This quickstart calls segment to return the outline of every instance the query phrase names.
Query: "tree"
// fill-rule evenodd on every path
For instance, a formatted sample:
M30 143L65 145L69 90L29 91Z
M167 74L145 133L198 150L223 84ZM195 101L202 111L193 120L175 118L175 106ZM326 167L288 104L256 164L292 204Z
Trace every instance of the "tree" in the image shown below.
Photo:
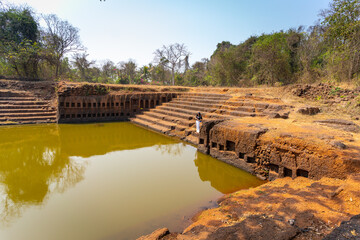
M93 64L96 62L87 60L88 54L84 53L78 54L80 53L76 53L73 57L74 59L73 63L74 65L77 69L79 73L81 81L91 81L92 79L91 72L90 74L90 69Z
M1 9L0 14L0 58L3 58L2 62L4 62L9 65L11 69L15 71L17 76L31 78L38 78L37 70L39 59L39 44L37 43L38 37L38 25L33 16L32 11L28 8L15 8L13 7L8 9Z
M137 65L134 60L130 59L126 62L121 62L118 64L121 77L122 80L119 80L123 83L126 83L133 84L135 80L137 74L136 69L137 69Z
M287 35L282 32L279 32L268 35L264 35L260 36L256 42L252 47L252 54L250 62L251 73L254 81L259 84L273 84L277 82L285 83L290 80L291 76L291 70L290 59L291 61L290 50L287 41Z
M242 85L244 81L243 80L247 78L252 47L257 40L257 37L250 37L244 42L238 45L233 45L228 42L224 42L217 44L217 48L212 56L209 65L209 71L212 77L211 85L228 85L226 86Z
M193 64L190 70L187 71L184 76L184 83L182 84L189 86L204 86L209 85L209 83L205 81L205 76L207 69L207 59L203 59L206 60L201 62L198 61Z
M115 64L111 61L109 60L107 60L102 64L101 69L102 82L104 82L115 83L116 79L116 68Z
M232 44L228 41L222 41L222 42L217 44L217 48L216 49L211 57L215 55L220 52L223 52L233 46L236 46Z
M346 78L350 80L355 74L360 72L360 0L333 0L329 9L322 12L323 19L322 23L325 30L324 36L332 48L329 49L328 56L328 64L335 76L341 79Z
M50 64L55 65L55 78L59 77L59 70L61 62L66 53L75 52L83 49L80 41L79 34L79 30L66 21L61 20L54 14L49 15L44 15L43 18L45 20L47 27L43 33L43 40L47 50L47 58Z
M309 28L307 32L305 33L301 42L300 43L298 55L299 55L299 61L301 78L300 79L304 82L313 82L320 77L323 73L323 69L325 64L324 59L324 55L327 50L326 45L322 39L323 39L322 35L323 31L322 27L320 25L316 25Z
M185 62L185 58L188 62L188 58L190 54L184 44L175 43L168 46L163 45L162 49L158 49L154 52L155 56L155 62L163 66L171 71L171 81L172 85L175 85L175 72L181 69Z
M149 71L150 73L150 78L153 83L158 84L168 85L172 83L169 82L169 78L170 80L172 76L170 70L166 69L163 65L160 64L152 66L152 64Z

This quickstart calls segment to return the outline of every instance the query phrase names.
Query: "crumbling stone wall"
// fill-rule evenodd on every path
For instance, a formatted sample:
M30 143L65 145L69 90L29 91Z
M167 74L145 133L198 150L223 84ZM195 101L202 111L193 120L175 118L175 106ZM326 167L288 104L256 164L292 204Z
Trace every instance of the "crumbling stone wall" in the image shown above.
M233 121L211 121L203 124L199 136L199 150L203 152L207 153L216 158L234 166L245 170L251 173L255 173L256 167L255 156L255 152L258 145L257 140L261 134L265 133L267 129L259 125L240 123Z
M73 96L69 95L59 96L58 102L59 116L59 123L71 123L94 122L119 121L125 121L137 114L161 104L169 101L178 95L175 93L135 93L131 94L127 93L121 94L110 94L86 96Z
M202 127L199 136L199 150L227 163L245 170L249 172L270 180L281 177L290 177L294 178L300 176L315 179L319 179L323 176L341 178L345 178L347 174L360 171L359 149L350 147L345 149L340 149L333 146L325 141L314 141L310 138L303 138L296 135L286 134L277 135L269 131L267 126L260 124L250 124L233 120L219 122L213 121L205 122Z

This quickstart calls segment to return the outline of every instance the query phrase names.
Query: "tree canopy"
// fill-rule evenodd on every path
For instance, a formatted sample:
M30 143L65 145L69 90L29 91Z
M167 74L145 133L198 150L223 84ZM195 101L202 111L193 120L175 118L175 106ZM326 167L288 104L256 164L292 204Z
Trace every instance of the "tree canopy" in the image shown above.
M251 36L244 41L237 44L225 41L218 43L212 55L194 63L190 67L190 52L184 43L176 43L162 46L154 51L154 61L144 66L139 66L135 60L130 59L117 63L107 60L100 62L89 60L89 56L81 44L79 30L68 22L59 18L55 15L46 15L38 16L28 7L0 5L0 75L11 77L19 77L30 78L111 83L135 84L178 85L197 86L202 85L225 86L250 86L262 84L275 85L280 85L298 82L313 82L321 80L336 81L351 81L360 84L360 0L333 0L328 8L322 11L320 15L320 23L306 29L302 26L270 33L265 33L258 36ZM41 28L39 22L41 18L46 22L45 26Z

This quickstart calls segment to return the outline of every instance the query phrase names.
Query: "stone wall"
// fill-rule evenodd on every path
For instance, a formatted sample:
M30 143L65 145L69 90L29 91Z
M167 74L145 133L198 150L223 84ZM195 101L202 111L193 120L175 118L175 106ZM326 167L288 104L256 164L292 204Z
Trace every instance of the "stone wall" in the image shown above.
M177 93L166 92L168 93L161 92L163 93L136 93L112 94L88 96L59 96L58 103L59 114L58 117L58 123L71 123L94 122L119 121L125 121L144 111L168 101L177 96Z
M278 134L271 130L271 125L261 124L252 124L244 122L239 122L235 120L227 121L212 121L204 122L200 130L198 149L202 152L207 153L220 160L239 168L243 169L260 177L272 180L281 177L290 177L294 178L300 176L315 179L319 179L322 177L330 177L345 178L348 174L360 171L360 162L358 159L360 149L350 146L345 149L340 149L325 140L315 139L307 134L306 138L301 136L301 132L296 133Z

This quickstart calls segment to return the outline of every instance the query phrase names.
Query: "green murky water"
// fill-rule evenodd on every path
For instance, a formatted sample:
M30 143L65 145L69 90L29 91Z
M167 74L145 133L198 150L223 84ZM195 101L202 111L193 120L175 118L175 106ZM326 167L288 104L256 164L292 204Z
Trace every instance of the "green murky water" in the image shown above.
M224 193L256 186L263 183L251 175L198 152L194 147L174 139L138 127L129 123L107 123L105 124L18 126L0 128L0 239L9 240L88 239L133 239L143 234L147 234L159 227L167 226L174 231L179 231L187 218L203 207L213 206L216 199Z

